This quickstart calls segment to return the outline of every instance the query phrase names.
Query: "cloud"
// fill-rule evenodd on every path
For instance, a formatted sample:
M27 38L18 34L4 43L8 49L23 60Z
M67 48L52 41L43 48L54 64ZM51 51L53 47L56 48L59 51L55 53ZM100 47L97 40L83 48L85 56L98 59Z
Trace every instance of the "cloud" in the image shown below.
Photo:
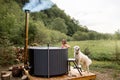
M119 29L120 29L120 21L119 23L120 19L120 7L119 3L120 5L120 0L68 0L70 1L66 0L51 0L58 5L58 7L62 9L68 14L72 17L73 17L78 20L79 20L79 21L81 25L85 25L90 29L95 30L99 32L108 33L113 33Z

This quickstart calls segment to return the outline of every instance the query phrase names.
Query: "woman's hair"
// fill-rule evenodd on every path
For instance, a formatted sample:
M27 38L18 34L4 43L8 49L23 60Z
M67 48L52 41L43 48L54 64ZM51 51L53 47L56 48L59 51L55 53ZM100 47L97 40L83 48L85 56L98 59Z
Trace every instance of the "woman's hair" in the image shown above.
M62 41L63 44L66 44L67 42L64 38Z

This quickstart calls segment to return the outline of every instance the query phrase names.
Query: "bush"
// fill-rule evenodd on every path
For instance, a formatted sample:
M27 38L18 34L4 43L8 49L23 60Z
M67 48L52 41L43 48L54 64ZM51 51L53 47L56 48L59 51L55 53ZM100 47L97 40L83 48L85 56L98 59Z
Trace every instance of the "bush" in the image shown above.
M91 54L90 57L95 60L100 61L113 61L113 56L114 55L105 53L101 53L99 54Z
M29 44L37 43L38 44L43 45L49 43L53 43L51 44L56 43L60 41L64 38L68 38L67 37L65 34L58 31L53 30L49 29L46 28L44 24L40 21L36 22L32 23L34 22L31 23L30 21L29 32Z
M15 52L12 46L11 45L13 44L11 44L6 36L1 36L0 41L0 64L1 66L5 66L11 64L13 64L15 59Z
M89 36L88 35L86 32L77 31L76 34L75 32L73 36L72 36L75 40L79 41L80 40L87 40Z
M115 49L114 58L116 63L119 64L120 64L120 53L119 49L120 49L117 42L116 41Z
M13 48L11 47L0 47L0 52L1 50L0 55L0 65L3 66L9 65L14 63L15 61L15 52Z
M90 52L88 47L86 47L83 52L84 54L89 56L91 52Z
M63 33L59 32L60 31L49 30L49 40L50 38L49 42L54 44L55 43L60 42L64 37L66 40L67 36Z

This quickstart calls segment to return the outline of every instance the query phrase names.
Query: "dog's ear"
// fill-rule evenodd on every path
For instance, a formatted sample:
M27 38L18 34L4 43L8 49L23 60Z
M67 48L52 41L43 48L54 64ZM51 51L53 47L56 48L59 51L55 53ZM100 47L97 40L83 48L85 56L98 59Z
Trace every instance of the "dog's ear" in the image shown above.
M80 47L77 48L80 50Z

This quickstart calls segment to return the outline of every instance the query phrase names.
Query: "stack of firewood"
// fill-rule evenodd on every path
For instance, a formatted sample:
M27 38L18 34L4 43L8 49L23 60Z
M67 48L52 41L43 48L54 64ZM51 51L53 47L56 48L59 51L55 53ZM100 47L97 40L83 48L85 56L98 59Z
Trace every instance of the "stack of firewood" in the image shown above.
M16 56L16 60L19 62L23 62L24 60L24 48L20 48L18 46L15 50Z

